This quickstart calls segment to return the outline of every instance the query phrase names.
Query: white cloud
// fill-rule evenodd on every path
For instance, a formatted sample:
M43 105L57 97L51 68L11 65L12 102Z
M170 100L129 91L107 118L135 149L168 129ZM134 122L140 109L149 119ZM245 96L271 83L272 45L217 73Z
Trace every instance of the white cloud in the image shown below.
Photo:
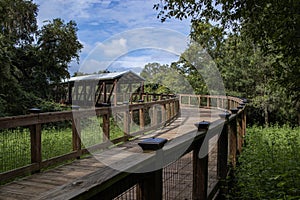
M84 61L82 65L81 63L80 69L77 71L88 73L92 73L101 71L106 70L111 63L111 61L102 61L91 59L87 59L89 60Z
M96 48L99 50L97 51L103 51L104 55L105 56L109 58L113 58L117 56L119 56L127 52L127 40L123 38L118 39L112 40L107 43L99 43Z
M117 0L115 1L105 0L35 0L33 1L39 5L38 22L40 26L43 20L57 18L61 18L66 21L75 20L79 29L78 34L78 38L84 46L80 55L81 65L86 65L89 58L91 61L105 62L115 60L120 56L124 55L129 52L142 48L148 48L159 49L177 54L184 50L187 42L183 41L178 42L179 35L187 37L190 27L188 20L178 21L180 20L169 20L162 24L157 17L157 11L153 10L153 6L158 0ZM168 29L171 31L161 31L161 29ZM152 29L146 29L143 27L152 27ZM173 31L175 33L169 34Z
M144 28L142 29L135 29L123 32L116 35L101 43L97 44L95 48L90 51L81 64L80 71L85 72L86 69L90 70L90 66L93 64L96 66L97 72L99 67L96 63L91 63L91 61L98 61L103 68L103 62L110 62L112 67L120 66L120 68L125 67L144 67L144 65L150 62L158 62L164 64L170 64L178 59L178 56L187 48L186 36L178 32L169 29L149 28ZM89 66L87 69L87 61Z

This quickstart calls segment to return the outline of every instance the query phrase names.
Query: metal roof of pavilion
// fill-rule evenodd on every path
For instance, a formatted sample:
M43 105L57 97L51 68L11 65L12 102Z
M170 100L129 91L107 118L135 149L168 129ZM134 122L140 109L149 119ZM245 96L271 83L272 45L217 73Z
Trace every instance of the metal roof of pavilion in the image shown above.
M118 80L123 83L130 82L132 83L141 82L145 80L140 76L133 72L129 70L130 71L117 72L107 73L95 74L80 76L75 77L71 77L68 81L68 82L87 81L105 81L114 80L118 79Z

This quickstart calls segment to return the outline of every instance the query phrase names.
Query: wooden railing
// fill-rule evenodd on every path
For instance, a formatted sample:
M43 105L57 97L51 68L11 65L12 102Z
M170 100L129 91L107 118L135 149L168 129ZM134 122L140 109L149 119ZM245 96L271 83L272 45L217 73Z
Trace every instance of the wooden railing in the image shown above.
M179 100L173 95L164 95L165 98L147 102L145 101L133 102L129 104L120 105L115 107L105 107L90 109L82 109L69 111L33 114L18 116L0 118L0 136L1 140L5 140L1 134L4 130L12 130L18 128L29 128L30 132L29 147L31 148L30 159L31 164L6 171L0 173L0 179L2 183L13 178L40 171L42 169L65 161L77 158L94 150L106 148L114 144L128 141L128 139L155 129L162 126L176 118L179 112ZM72 123L72 151L63 155L61 155L45 160L42 155L42 149L43 125L51 126L51 124L58 122L64 122L66 121ZM81 133L80 121L95 116L100 117L103 136L103 142L82 149L83 145L80 137ZM123 131L123 136L116 138L110 138L110 130L112 118L116 118L120 116L124 126L119 128ZM155 98L147 94L143 94L142 97L149 100ZM5 160L2 160L3 165L9 162ZM132 124L135 124L135 129L131 130ZM147 122L147 118L151 118L151 120ZM16 150L17 151L19 147L15 146ZM12 153L15 149L10 149Z
M240 104L244 102L244 100L236 97L227 96L209 95L194 95L184 94L180 94L179 96L180 106L185 107L189 107L194 106L199 107L210 108L214 108L228 110L230 111L230 109L236 108L241 105Z
M168 160L172 163L177 161L172 160L185 143L191 144L181 156L182 157L190 153L192 154L192 182L191 199L212 199L217 196L221 199L225 199L226 189L224 184L227 176L231 168L236 166L238 155L241 153L245 134L246 134L246 117L244 101L235 97L200 95L179 95L180 103L181 107L200 107L220 109L222 111L227 111L232 114L227 118L221 118L214 121L210 126L208 130L199 130L196 134L193 130L181 137L173 139L171 147L167 147L152 156L145 159L144 163L149 166L153 165L157 162L157 158L164 160ZM120 195L127 196L125 194L132 191L135 193L130 195L135 197L135 199L151 200L154 199L163 199L163 193L166 188L163 184L164 180L163 174L167 167L142 174L127 174L121 179L122 173L110 181L111 187L107 187L104 183L95 196L88 196L93 198L112 199ZM218 135L217 148L217 174L218 180L208 191L208 181L209 169L208 167L209 153L207 141ZM199 157L200 148L205 157ZM81 198L81 194L78 194L77 198ZM199 103L205 102L205 106ZM130 190L133 186L136 190ZM116 188L118 188L118 192L116 194ZM198 101L192 99L198 99ZM185 171L184 173L189 173Z
M246 120L245 107L242 100L238 98L223 96L193 95L184 95L172 96L167 99L151 96L144 94L141 101L135 102L131 104L114 107L97 108L96 110L83 110L54 113L45 113L14 117L0 118L0 129L30 126L31 156L31 164L8 172L4 172L0 174L0 180L7 180L28 173L32 173L55 163L69 159L77 158L87 152L87 149L81 149L80 132L80 127L75 126L76 120L80 120L96 114L102 117L102 125L103 133L110 139L110 118L115 113L122 114L124 123L124 135L111 141L115 143L127 141L131 137L142 134L170 122L176 118L180 112L180 107L204 107L230 111L229 110L239 107L236 113L232 113L228 118L222 119L218 119L211 124L208 130L199 130L197 131L193 130L181 137L173 139L172 145L168 146L162 151L145 156L141 155L139 166L144 162L145 167L155 165L157 157L174 162L173 157L184 144L191 144L180 157L192 152L192 199L211 199L218 193L223 194L222 180L225 180L230 166L236 166L237 155L242 151L243 138L246 132ZM154 171L145 173L135 173L115 172L113 178L97 185L87 186L86 191L93 191L93 193L83 192L72 190L73 198L84 199L91 198L112 199L125 192L131 187L135 187L135 193L134 195L136 199L162 199L163 191L163 172L165 168ZM42 160L41 145L42 130L41 125L66 120L72 121L72 138L73 150L71 153L47 160ZM199 152L207 138L211 138L218 135L217 150L217 169L218 181L208 193L208 189L208 148L203 149L207 152L205 157L199 157ZM151 124L147 126L145 120L145 111L150 108L157 108L153 105L159 105L159 113L153 109L151 113L152 117ZM132 122L134 113L138 113L139 130L135 131L130 130L130 123ZM94 146L95 149L104 148L112 143L103 142ZM60 194L67 195L62 191L57 191L58 193L52 193L49 197L53 195L58 198ZM95 173L92 179L102 178L96 176L100 173ZM130 166L133 168L137 166ZM83 179L82 182L87 181Z

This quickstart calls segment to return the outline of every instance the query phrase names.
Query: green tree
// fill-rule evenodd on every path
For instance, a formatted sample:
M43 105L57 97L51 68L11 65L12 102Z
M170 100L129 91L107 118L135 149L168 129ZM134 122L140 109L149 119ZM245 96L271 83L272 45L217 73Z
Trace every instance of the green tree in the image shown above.
M188 81L196 94L202 94L221 95L225 92L224 89L222 79L219 73L219 71L215 62L207 51L207 49L202 47L203 46L195 42L191 42L189 46L181 55L178 62L172 63L172 67L180 72L184 76L185 76ZM213 51L213 47L209 45L210 51Z
M12 114L22 114L28 107L35 106L45 100L52 100L51 92L53 87L57 88L59 81L69 76L68 69L68 64L75 59L78 61L79 57L78 53L83 46L78 41L76 33L77 30L75 21L71 21L65 24L61 19L56 19L49 21L39 29L36 22L36 18L38 9L36 4L31 1L23 0L0 0L0 9L2 14L0 18L0 52L1 80L0 91L1 115Z
M146 92L155 93L190 93L192 92L192 88L186 78L175 69L170 67L169 65L162 65L158 63L148 63L144 68L141 73L140 75L146 80L145 83L145 90Z
M265 94L255 99L258 102L264 102L263 104L271 109L266 102L274 101L274 97L264 98L260 97L272 94L277 97L282 96L281 102L287 102L298 115L298 124L300 124L300 81L299 77L300 71L300 62L299 58L300 52L300 31L299 27L300 15L299 16L300 5L300 1L277 1L273 0L259 1L251 0L247 1L237 0L230 1L216 0L196 0L192 1L172 0L165 0L154 5L154 8L159 11L158 17L163 21L173 17L178 19L191 18L191 36L194 41L198 42L206 48L209 53L219 63L218 59L225 59L224 51L220 49L224 44L225 40L233 35L242 39L247 38L250 44L244 55L251 54L251 59L249 60L245 57L236 56L232 59L236 59L244 66L233 66L225 76L230 77L230 72L234 76L233 71L241 73L249 73L247 69L252 67L257 70L258 77L251 79L239 79L240 82L256 81L263 84L254 88L252 95L256 95L259 92ZM258 56L261 60L258 66L269 65L263 67L262 71L253 65L255 58L252 56ZM232 47L231 55L237 55L242 52L235 52L236 44L233 40L230 44ZM232 80L231 84L239 88L245 84ZM253 49L258 49L260 54L254 53ZM260 76L263 72L265 76ZM228 55L227 60L231 57ZM217 65L222 68L220 64Z

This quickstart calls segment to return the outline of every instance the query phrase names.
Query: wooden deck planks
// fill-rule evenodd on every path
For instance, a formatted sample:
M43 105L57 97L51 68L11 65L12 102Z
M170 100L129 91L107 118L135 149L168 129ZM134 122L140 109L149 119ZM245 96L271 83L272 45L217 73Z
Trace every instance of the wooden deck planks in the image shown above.
M134 141L131 141L117 148L116 148L96 154L95 157L86 158L74 161L73 163L62 166L21 179L0 187L0 199L62 199L69 199L94 188L95 187L120 173L118 170L135 170L130 168L135 165L153 157L152 153L144 155L142 154L142 150L137 146L138 140ZM195 112L195 109L183 109L185 110L180 117L169 126L156 131L149 135L140 138L140 140L146 137L157 136L166 138L170 140L190 132L196 129L194 123L195 123L201 120L213 121L217 115L217 112L213 110L202 112L198 109L199 113ZM210 182L217 177L215 176L209 176ZM118 171L105 166L106 165L112 166ZM211 167L212 171L214 171L215 167ZM209 185L214 184L209 182ZM184 186L182 186L184 191Z

